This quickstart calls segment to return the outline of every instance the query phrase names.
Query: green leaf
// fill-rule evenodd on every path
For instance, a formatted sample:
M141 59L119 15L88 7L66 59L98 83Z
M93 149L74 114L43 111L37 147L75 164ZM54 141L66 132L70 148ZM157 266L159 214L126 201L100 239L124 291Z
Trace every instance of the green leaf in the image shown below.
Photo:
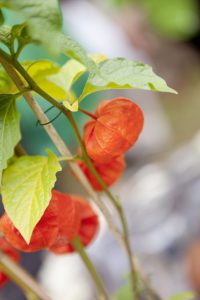
M61 67L58 73L48 76L48 80L49 80L59 86L64 90L66 91L66 95L68 94L73 84L83 73L87 71L86 67L81 63L74 59L70 59ZM103 61L107 58L104 54L94 54L88 56L97 64Z
M193 36L199 29L200 22L199 21L198 2L195 0L173 0L163 1L162 5L160 5L160 0L141 0L140 3L144 8L151 23L156 31L165 36L172 38L181 40L187 39Z
M14 40L17 39L18 41L18 47L22 48L21 49L27 44L30 42L30 38L27 34L26 30L26 26L23 22L22 24L17 24L12 27L5 25L0 26L0 42L1 42L5 45L12 51L14 50Z
M4 21L4 16L2 10L0 8L0 25L2 25L3 24L5 20Z
M2 198L5 210L16 227L20 232L28 244L30 241L34 228L42 216L49 203L51 196L51 192L56 180L56 173L61 170L61 167L56 156L52 152L48 151L48 157L36 156L23 156L19 158L4 171L2 183Z
M83 47L77 42L68 36L64 35L61 31L61 27L62 23L61 18L61 13L58 0L50 0L46 1L42 0L0 0L0 7L6 7L16 11L22 15L27 23L27 27L28 33L32 39L34 41L42 43L48 46L53 52L58 53L63 53L70 57L74 58L86 66L89 71L95 71L96 67L95 63L93 61L87 54Z
M56 74L51 75L46 77L47 80L58 86L64 91L65 91L65 97L63 103L65 107L74 112L79 110L78 109L78 102L75 96L72 92L71 89L73 84L83 73L87 71L86 67L75 59L71 59L65 63ZM103 61L107 58L104 54L94 54L88 56L97 64Z
M6 25L2 25L0 28L0 42L1 42L5 45L9 47L10 47L11 42L13 39L11 32L12 28Z
M196 297L195 293L193 292L183 292L185 293L178 294L173 296L168 299L170 300L188 300L195 299Z
M60 8L57 0L50 0L46 1L40 0L0 0L0 6L17 11L24 18L27 23L29 33L33 40L40 41L46 40L46 36L51 33L52 38L54 33L61 30L62 21L61 20ZM53 40L50 41L53 43Z
M119 289L115 295L113 296L112 300L132 300L133 298L132 290L130 284L126 284L126 285Z
M75 81L86 71L86 67L84 65L73 59L71 59L61 67L59 72L57 74L50 76L48 76L48 80L56 84L66 91L66 95L70 90L74 81Z
M109 59L104 61L99 64L99 71L96 73L91 73L86 84L82 94L79 99L80 101L88 95L95 92L110 89L137 89L157 91L175 93L177 92L171 88L167 86L166 82L161 78L155 74L150 66L139 62L131 61L127 59L123 58L115 58L113 59Z
M116 293L113 295L112 300L132 300L136 297L133 296L133 290L131 282L131 275L129 274L128 273L125 277L126 281L125 285L124 285L118 289ZM135 275L137 279L137 294L141 296L142 297L137 297L142 299L143 297L143 292L145 291L144 287L143 282L139 273L136 273Z
M30 63L26 69L29 74L34 80L42 89L53 97L58 100L66 100L67 97L66 92L62 86L59 86L57 82L54 83L54 82L48 79L49 78L55 74L59 73L60 67L58 66L54 63L50 61L44 60L41 60Z
M9 94L14 92L15 91L13 90L18 91L16 87L10 78L8 74L3 68L4 67L0 66L0 94Z
M75 41L71 38L61 33L56 36L55 42L57 46L59 51L67 55L68 56L73 58L84 65L85 65L88 71L95 72L97 71L97 67L95 63L87 54L85 50L79 43Z
M0 181L1 183L2 171L2 170L6 168L8 159L13 156L14 152L14 149L16 145L19 141L21 137L20 130L20 121L19 114L16 108L15 99L13 95L7 95L1 94L0 97Z

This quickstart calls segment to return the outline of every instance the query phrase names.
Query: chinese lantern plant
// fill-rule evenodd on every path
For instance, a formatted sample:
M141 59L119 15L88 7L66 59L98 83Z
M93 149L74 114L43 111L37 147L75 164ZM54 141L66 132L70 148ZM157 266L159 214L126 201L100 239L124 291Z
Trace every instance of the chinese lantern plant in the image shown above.
M140 107L133 100L122 97L101 102L95 113L86 111L84 107L84 98L92 93L110 89L139 89L174 93L175 91L167 86L166 82L154 73L150 66L123 58L116 58L110 59L103 55L88 55L78 43L62 33L60 9L56 0L45 1L39 0L0 0L0 46L0 79L0 174L2 199L5 211L0 221L0 227L8 242L14 247L20 250L29 252L46 249L57 254L68 254L77 251L82 258L95 283L97 292L96 298L102 300L109 299L107 292L98 274L84 249L95 237L98 232L99 225L97 211L89 202L80 195L72 195L64 194L55 190L56 175L62 168L60 161L66 161L72 169L73 173L87 191L92 201L102 212L114 236L125 250L129 264L132 289L131 297L140 298L142 291L138 291L136 269L134 264L130 245L126 220L121 203L111 192L108 187L118 180L125 167L124 155L136 142L143 128L144 116ZM19 144L22 137L20 127L20 115L16 107L16 101L21 101L23 96L31 108L57 148L60 156L47 149L47 156L31 156L26 153ZM81 149L78 153L70 153L68 146L63 141L53 125L34 98L35 94L41 96L43 100L59 110L69 121ZM41 60L24 62L20 60L20 55L24 48L31 43L42 44L55 54L64 54L69 60L62 66L58 66L53 60ZM50 299L40 288L35 281L33 286L27 279L29 275L25 273L18 267L13 267L5 262L0 261L0 265L10 276L27 294L27 290L40 299ZM105 192L117 213L121 224L121 228L117 227L110 212L94 190ZM4 23L4 9L13 10L19 17L23 17L23 22L10 27ZM80 97L76 97L72 90L73 83L84 73L88 73L88 77ZM83 137L80 133L74 118L78 110L90 117L83 130ZM155 299L155 294L143 281L143 285L148 291L147 299ZM16 151L19 155L10 160ZM63 133L70 129L63 127Z

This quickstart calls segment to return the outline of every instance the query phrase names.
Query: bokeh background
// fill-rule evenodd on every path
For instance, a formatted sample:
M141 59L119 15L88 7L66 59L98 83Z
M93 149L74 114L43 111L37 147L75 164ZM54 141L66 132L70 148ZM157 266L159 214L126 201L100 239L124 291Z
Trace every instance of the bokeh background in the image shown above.
M113 192L120 196L128 218L132 246L147 276L163 299L169 299L173 295L187 291L200 290L200 119L200 1L194 0L87 0L72 0L70 1L61 1L63 16L63 30L82 44L89 53L104 53L109 57L121 56L151 64L156 72L166 80L169 85L178 91L178 95L166 94L131 90L109 91L90 96L82 103L82 107L94 111L100 100L123 96L133 99L143 108L145 119L145 126L140 139L136 146L128 152L126 157L127 169L118 183L113 186ZM92 283L78 255L63 256L59 257L45 252L30 254L23 254L22 263L42 283L54 300L94 300L94 292ZM111 295L115 294L118 289L127 282L128 268L126 257L109 232L102 216L100 214L101 228L99 235L88 250ZM23 115L22 119L23 145L30 154L41 154L48 147L54 149L43 128L35 125L37 121L25 103L21 101L19 108ZM66 166L64 171L59 174L57 187L64 192L84 193ZM76 150L77 145L69 126L62 116L53 123L72 150ZM10 283L0 291L0 300L20 300L24 299L19 289ZM47 59L47 51L40 47L29 46L22 54L21 59ZM120 295L116 296L116 300L131 300L128 295L128 289L124 288ZM78 95L84 84L85 79L83 76L75 85L74 90ZM81 129L87 118L76 112L76 118ZM6 22L11 24L16 22L16 16L7 12ZM60 65L66 60L62 57L54 58ZM45 110L48 106L38 99ZM50 119L57 113L49 113Z

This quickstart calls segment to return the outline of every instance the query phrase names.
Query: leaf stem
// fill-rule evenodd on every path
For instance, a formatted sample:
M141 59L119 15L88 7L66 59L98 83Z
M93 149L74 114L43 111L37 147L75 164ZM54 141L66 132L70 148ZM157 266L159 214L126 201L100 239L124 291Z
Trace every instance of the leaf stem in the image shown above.
M79 254L84 262L90 274L96 285L96 287L98 291L98 296L99 300L107 300L109 299L106 291L100 277L99 276L94 266L86 252L82 243L79 238L80 237L75 237L71 243L76 250Z
M93 119L96 120L97 118L95 115L79 107L79 111Z
M19 97L24 95L26 93L30 91L31 91L31 89L27 87L28 88L25 88L17 93L15 94L14 95L15 98L19 98Z

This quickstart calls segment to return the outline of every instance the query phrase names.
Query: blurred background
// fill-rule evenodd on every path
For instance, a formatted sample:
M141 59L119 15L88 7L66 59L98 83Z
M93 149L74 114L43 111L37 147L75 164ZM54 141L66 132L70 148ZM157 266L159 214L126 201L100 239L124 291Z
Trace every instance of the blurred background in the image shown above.
M145 126L140 139L135 147L128 152L126 158L127 168L123 176L112 188L114 193L119 195L126 212L130 229L131 243L144 271L154 287L163 298L167 299L176 294L194 290L200 291L200 75L200 1L194 0L87 0L73 0L69 1L61 1L63 16L63 29L83 45L89 53L103 53L110 57L121 56L151 64L155 72L165 79L169 85L178 91L177 95L129 90L109 91L90 96L82 103L82 107L94 111L100 100L123 96L131 98L143 108L145 119ZM23 255L23 264L42 283L54 300L94 300L93 286L85 269L77 255L59 256L44 252ZM126 286L120 293L116 291L126 283L128 268L126 257L109 232L102 216L100 216L101 228L99 235L88 250L111 295L116 294L116 300L130 300ZM55 150L42 127L35 127L36 120L23 100L19 107L23 115L22 120L23 144L30 154L43 153L45 148L50 147ZM58 188L64 192L85 193L66 167L58 179ZM54 124L73 151L77 148L76 142L64 118L60 117ZM24 299L21 292L9 283L0 293L0 300ZM21 59L47 58L46 49L30 46L24 52ZM75 85L74 90L78 95L84 84L85 79L83 76ZM76 112L76 117L81 128L88 118ZM15 23L15 15L7 14L7 23ZM56 61L61 64L65 58L61 57ZM39 100L44 108L48 107ZM41 148L38 150L38 140Z

